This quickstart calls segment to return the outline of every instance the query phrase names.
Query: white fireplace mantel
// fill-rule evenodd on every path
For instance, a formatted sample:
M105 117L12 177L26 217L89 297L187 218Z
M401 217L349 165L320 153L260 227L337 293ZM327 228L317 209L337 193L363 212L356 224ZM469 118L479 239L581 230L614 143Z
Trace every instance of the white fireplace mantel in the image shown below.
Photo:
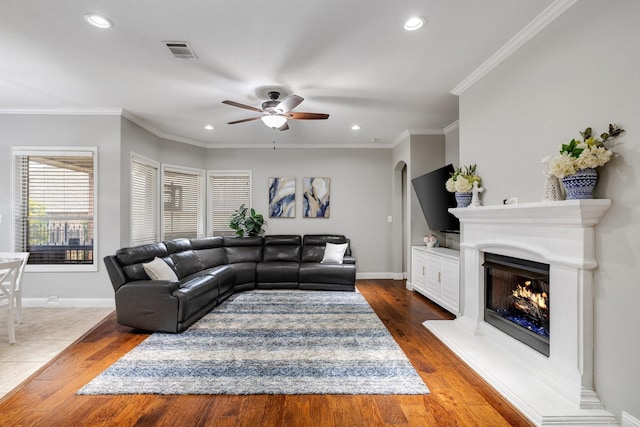
M593 387L593 272L597 267L594 228L611 204L611 200L570 200L564 201L450 209L461 222L461 291L461 316L452 321L427 321L423 324L495 388L536 425L575 425L605 426L617 425L615 417L604 408ZM482 266L485 253L493 253L547 263L550 267L550 356L546 357L490 325L484 321L484 271Z

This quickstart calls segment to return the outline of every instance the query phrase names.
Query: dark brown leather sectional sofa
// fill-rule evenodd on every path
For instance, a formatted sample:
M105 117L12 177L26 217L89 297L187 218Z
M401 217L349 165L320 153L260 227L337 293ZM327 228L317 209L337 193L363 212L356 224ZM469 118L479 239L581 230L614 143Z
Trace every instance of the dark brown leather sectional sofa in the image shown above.
M272 235L251 237L214 237L191 239L177 239L118 250L115 255L105 256L104 261L115 292L115 299L118 324L149 331L182 332L234 293L254 289L306 289L340 291L355 291L356 263L348 246L342 264L321 264L326 243L350 243L343 235ZM152 280L145 271L143 264L152 261L157 257L165 261L176 274L178 281Z

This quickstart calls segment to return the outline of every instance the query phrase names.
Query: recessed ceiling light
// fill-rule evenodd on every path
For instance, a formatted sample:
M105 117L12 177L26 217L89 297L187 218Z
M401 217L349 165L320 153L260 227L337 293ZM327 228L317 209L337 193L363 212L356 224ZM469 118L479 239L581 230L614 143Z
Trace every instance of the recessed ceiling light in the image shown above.
M209 130L213 130L214 128L214 126L210 125L206 125L205 124L204 129Z
M359 125L356 124L352 126L351 129L354 130L359 130L361 129Z
M422 27L425 23L425 19L421 17L411 17L405 22L404 26L405 30L409 31L413 31L418 29Z
M104 29L109 28L113 25L112 24L110 20L100 15L91 13L93 14L87 14L83 17L88 23L96 27Z

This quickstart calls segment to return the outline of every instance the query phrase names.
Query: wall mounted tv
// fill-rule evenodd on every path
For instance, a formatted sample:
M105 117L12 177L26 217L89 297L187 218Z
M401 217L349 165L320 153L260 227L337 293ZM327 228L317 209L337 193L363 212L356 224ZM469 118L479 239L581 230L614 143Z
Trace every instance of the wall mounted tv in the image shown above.
M459 233L460 228L459 221L455 216L448 212L449 208L456 207L456 203L454 194L446 190L445 184L454 171L454 167L450 164L411 180L429 228L434 231Z

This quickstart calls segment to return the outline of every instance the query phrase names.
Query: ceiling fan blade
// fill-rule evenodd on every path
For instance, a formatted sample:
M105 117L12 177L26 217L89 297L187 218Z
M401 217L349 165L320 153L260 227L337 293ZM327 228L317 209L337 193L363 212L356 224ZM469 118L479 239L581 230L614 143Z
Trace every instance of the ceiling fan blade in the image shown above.
M292 119L303 120L321 120L328 119L329 115L329 114L314 113L304 112L292 112L287 114L288 118Z
M289 129L289 126L287 122L285 122L282 126L278 128L281 131L285 131Z
M235 124L242 123L250 121L258 120L262 118L260 117L252 117L254 118L250 118L229 122L226 124Z
M247 109L253 111L259 112L263 112L263 110L250 106L233 101L227 100L223 101L222 102L222 103L240 108Z
M284 113L288 112L300 104L303 100L305 99L297 95L293 94L284 99L276 106L276 110Z

